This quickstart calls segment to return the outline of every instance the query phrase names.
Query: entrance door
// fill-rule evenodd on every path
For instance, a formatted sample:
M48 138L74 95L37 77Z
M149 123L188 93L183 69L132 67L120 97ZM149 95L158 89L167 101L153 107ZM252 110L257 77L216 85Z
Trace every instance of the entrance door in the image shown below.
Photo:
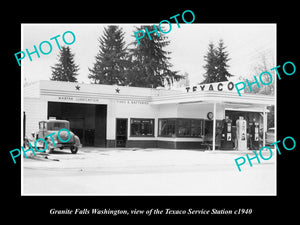
M128 120L126 119L116 119L116 147L126 147L127 135L127 128Z

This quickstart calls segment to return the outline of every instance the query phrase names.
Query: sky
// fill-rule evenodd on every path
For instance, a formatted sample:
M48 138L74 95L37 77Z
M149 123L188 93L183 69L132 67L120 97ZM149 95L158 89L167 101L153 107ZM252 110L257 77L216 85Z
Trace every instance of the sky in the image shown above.
M203 66L205 65L204 56L207 52L209 43L213 42L216 46L222 38L229 54L229 72L235 76L230 80L234 82L242 78L250 78L256 75L253 68L262 62L262 57L265 57L271 69L276 66L276 24L205 24L197 23L187 24L181 23L179 29L176 23L172 24L172 30L166 35L171 43L164 49L171 52L170 57L170 61L173 65L172 69L180 72L181 74L188 73L191 84L195 84L202 81L204 72ZM88 76L89 72L88 68L92 68L95 62L95 57L99 50L99 44L98 40L103 34L104 27L111 25L119 25L125 33L125 40L126 44L136 41L134 35L135 27L145 24L22 24L21 29L21 51L28 49L29 53L34 51L34 45L38 48L40 43L44 41L49 41L52 45L52 52L47 55L40 54L40 58L35 54L31 54L32 60L31 62L27 55L21 62L22 79L26 82L32 82L40 80L48 80L51 76L51 66L58 62L58 58L59 50L54 40L50 40L50 38L60 35L57 39L61 46L65 45L62 39L62 35L67 31L72 31L76 38L75 42L70 45L71 50L75 55L75 63L79 65L79 69L77 79L79 83L92 83ZM71 35L65 35L67 41L72 41ZM47 53L47 44L44 44L42 49Z

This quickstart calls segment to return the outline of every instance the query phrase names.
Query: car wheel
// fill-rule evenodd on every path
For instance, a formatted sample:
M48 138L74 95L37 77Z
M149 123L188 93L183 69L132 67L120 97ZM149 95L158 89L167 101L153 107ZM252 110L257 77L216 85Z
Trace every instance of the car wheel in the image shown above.
M78 147L71 147L70 149L72 154L76 154L78 150Z

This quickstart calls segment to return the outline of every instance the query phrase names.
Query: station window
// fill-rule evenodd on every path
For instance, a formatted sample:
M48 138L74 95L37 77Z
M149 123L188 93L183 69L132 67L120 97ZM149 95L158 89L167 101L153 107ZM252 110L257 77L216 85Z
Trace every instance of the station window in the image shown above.
M177 128L178 133L178 137L202 137L203 135L203 120L201 119L178 119L178 130Z
M130 122L130 126L131 136L140 137L153 137L154 135L154 119L143 119L131 118Z
M192 120L191 121L191 136L194 137L201 137L205 134L203 134L204 121L199 119L194 119Z
M176 125L176 119L159 119L158 122L159 129L158 134L158 136L167 137L171 137L175 136L176 130L175 131Z
M187 119L178 119L178 134L179 138L181 136L191 136L191 120Z
M176 118L166 118L164 119L158 119L158 136L165 137L203 137L204 125L203 119L196 119Z

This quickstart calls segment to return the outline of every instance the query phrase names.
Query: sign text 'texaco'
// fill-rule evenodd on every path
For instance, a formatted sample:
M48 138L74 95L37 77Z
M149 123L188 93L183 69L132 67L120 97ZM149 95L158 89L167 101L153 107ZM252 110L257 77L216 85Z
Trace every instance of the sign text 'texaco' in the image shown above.
M187 87L185 88L187 92L193 91L191 92L200 91L232 91L234 88L234 83L232 82L218 82L214 83L203 84Z

